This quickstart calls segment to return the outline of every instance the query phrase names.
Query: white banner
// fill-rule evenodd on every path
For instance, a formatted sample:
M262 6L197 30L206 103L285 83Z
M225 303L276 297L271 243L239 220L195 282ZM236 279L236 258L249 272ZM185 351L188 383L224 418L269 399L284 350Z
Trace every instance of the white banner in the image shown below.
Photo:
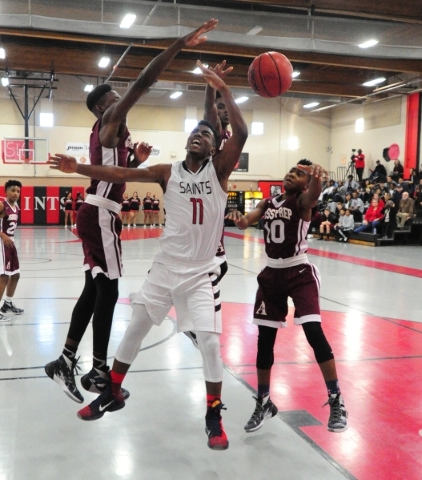
M89 144L82 142L67 142L66 147L65 154L75 157L78 163L88 164L90 163L89 156Z

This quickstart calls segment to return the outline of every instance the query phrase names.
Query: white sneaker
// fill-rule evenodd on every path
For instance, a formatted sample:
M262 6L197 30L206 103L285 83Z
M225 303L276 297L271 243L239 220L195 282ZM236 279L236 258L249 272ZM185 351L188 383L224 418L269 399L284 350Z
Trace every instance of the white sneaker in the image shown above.
M143 228L146 228L146 225L144 224Z
M0 314L0 322L6 322L10 321L10 318L6 316L1 313Z
M152 224L151 223L150 228L153 228L154 225Z
M136 224L133 224L133 227L136 227Z
M127 224L127 228L130 228L132 226L129 224Z

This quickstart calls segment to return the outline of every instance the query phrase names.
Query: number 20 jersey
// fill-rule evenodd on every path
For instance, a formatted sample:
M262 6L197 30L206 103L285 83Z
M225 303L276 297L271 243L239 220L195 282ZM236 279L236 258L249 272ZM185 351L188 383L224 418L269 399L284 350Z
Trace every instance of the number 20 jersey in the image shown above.
M191 172L184 161L172 163L171 172L164 196L166 215L166 224L164 233L160 239L161 248L166 255L177 261L190 262L207 263L214 258L219 245L222 234L224 214L227 201L227 194L221 187L212 161L206 161L196 173Z
M297 201L299 194L295 194L279 202L280 196L265 199L264 220L264 232L265 248L267 256L271 259L292 259L292 264L296 263L295 258L307 253L308 246L306 238L310 223L305 221L300 218L297 206ZM285 262L288 267L290 262Z

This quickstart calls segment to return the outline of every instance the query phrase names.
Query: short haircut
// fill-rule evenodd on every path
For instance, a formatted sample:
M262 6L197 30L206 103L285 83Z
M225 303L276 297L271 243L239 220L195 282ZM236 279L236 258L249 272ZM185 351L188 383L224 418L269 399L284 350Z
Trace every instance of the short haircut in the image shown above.
M22 187L22 185L20 181L16 180L8 180L5 184L5 190L6 190L11 187L16 186L20 188Z
M220 135L212 124L206 120L202 120L198 122L198 125L204 125L208 127L212 132L214 137L215 145L216 147L220 145Z
M308 166L312 165L312 162L309 160L306 159L302 159L297 162L298 165L303 165Z
M92 112L94 107L98 104L99 100L107 93L112 90L112 88L110 84L101 84L103 85L99 85L88 94L86 101L87 108Z

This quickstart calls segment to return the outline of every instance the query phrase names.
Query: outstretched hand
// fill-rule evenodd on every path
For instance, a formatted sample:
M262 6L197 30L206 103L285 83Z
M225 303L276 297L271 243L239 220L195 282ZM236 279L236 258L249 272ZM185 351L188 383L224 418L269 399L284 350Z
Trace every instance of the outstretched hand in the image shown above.
M149 157L151 153L153 146L148 144L148 143L143 142L139 143L138 142L134 144L134 154L135 158L139 165L145 162Z
M51 169L62 171L64 173L75 173L77 168L77 162L75 158L67 155L61 154L57 154L50 157L48 161Z
M206 22L200 27L193 32L184 37L184 42L186 47L193 47L197 45L206 41L207 37L202 35L214 29L218 25L218 20L214 19L211 19Z
M197 61L197 65L200 69L202 73L201 74L201 75L207 82L210 86L211 87L217 90L219 90L226 85L222 78L216 73L213 69L205 67L198 59Z
M227 68L225 71L224 68L226 64L226 60L223 60L221 64L218 64L214 67L209 67L209 69L217 74L220 78L224 78L225 76L233 71L233 67L232 66Z
M313 177L318 178L322 178L322 176L327 175L328 175L328 172L319 165L315 164L309 165L305 165L299 164L295 166L297 167L296 168L307 173Z

